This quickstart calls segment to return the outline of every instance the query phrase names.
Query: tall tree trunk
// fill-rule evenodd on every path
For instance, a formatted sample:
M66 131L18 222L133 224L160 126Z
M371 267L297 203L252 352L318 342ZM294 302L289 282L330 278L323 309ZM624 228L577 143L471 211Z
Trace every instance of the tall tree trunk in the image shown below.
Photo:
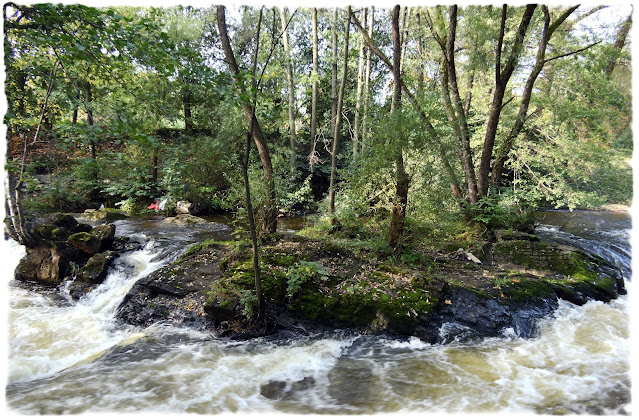
M56 60L53 65L49 78L45 98L41 110L37 126L30 145L29 140L25 137L21 159L18 171L14 169L9 168L6 183L6 206L8 213L4 224L7 228L7 232L11 237L22 245L32 247L36 245L37 240L29 231L26 226L24 213L22 207L22 188L24 184L24 176L26 168L26 160L29 148L31 144L36 143L40 134L55 80L57 69L58 61ZM12 159L13 151L11 139L7 139L7 159Z
M368 132L369 105L370 101L370 90L371 64L371 56L372 52L371 48L367 44L366 59L366 64L363 94L364 109L363 110L360 146L361 151L365 146L365 139L367 138ZM368 27L368 37L372 39L374 23L374 7L371 7L370 18L370 23Z
M311 116L310 139L310 150L313 150L317 134L317 111L318 89L319 70L318 49L317 15L317 8L312 8L312 37L313 47L312 45L313 53L313 68L311 77L312 83L312 93Z
M408 30L411 14L412 11L410 7L404 7L402 15L402 21L400 33L401 53L400 62L400 70L403 74L405 60L404 59L406 51L406 46L408 39Z
M262 18L262 9L261 7L258 23L256 38L256 43L253 61L252 72L252 89L254 93L251 108L251 116L245 142L245 151L242 163L242 172L245 189L245 198L249 228L252 244L252 251L254 275L254 280L258 305L258 311L257 318L259 322L264 318L265 308L265 300L262 288L261 275L259 264L259 252L256 228L250 190L250 185L248 173L248 168L251 144L251 135L254 129L254 125L256 120L255 113L257 101L257 91L256 72L259 47L259 40Z
M574 6L566 11L556 20L551 25L551 19L548 7L541 5L544 15L544 24L541 38L536 55L534 66L526 81L517 117L513 126L495 156L492 168L492 185L497 186L501 186L503 168L508 155L512 148L516 139L520 134L526 120L534 86L537 79L545 65L545 56L547 47L552 36L557 29L579 6Z
M90 153L92 164L91 173L91 177L94 184L89 194L89 199L92 201L97 201L100 195L99 188L99 175L97 157L97 141L95 132L91 132L90 137ZM92 88L90 82L87 80L85 84L85 103L87 118L87 125L91 131L94 124L94 118L92 106Z
M184 88L184 93L182 98L183 100L183 105L185 128L185 133L188 135L192 135L194 131L193 129L192 108L191 110L192 104L192 95L190 87L188 84Z
M401 89L414 107L417 112L419 117L423 124L432 144L436 145L438 149L438 153L441 159L446 177L450 183L451 188L456 198L461 198L461 192L459 188L459 183L446 154L444 147L444 143L438 134L431 122L429 117L424 110L421 105L417 100L415 96L408 88L402 79L401 82ZM352 16L352 21L364 38L368 46L380 59L385 66L394 74L394 68L393 64L372 39L355 16Z
M91 128L94 124L92 105L92 91L90 82L87 81L85 84L85 111L87 115L87 125ZM91 157L97 167L96 143L94 138L92 136L90 143L90 151ZM96 175L96 181L97 179L97 173Z
M296 137L295 116L296 112L295 107L295 97L293 73L291 58L291 54L288 37L286 10L285 8L280 8L280 16L282 28L282 41L284 49L285 68L288 86L288 108L289 130L290 158L290 167L291 173L295 173L297 165L296 144Z
M537 5L527 5L521 20L510 55L503 69L501 63L502 48L504 39L507 10L507 6L503 5L500 32L496 54L495 73L495 83L488 116L486 124L486 130L480 162L477 184L478 192L478 198L486 196L488 191L491 175L491 162L493 158L493 151L505 93L505 89L517 63L523 46L523 41L532 17ZM471 200L471 203L477 202Z
M628 36L632 23L632 14L630 14L624 22L621 27L617 33L614 45L614 52L613 56L608 64L605 69L605 74L610 78L616 66L618 60L625 45L627 36Z
M74 107L72 117L72 123L73 125L77 124L78 118L79 108L79 104L81 101L81 94L79 90L76 94L76 98L77 102L74 105Z
M350 21L352 14L352 12L350 5L347 9L347 15L344 37L344 54L342 71L343 71L340 85L335 120L335 126L333 134L333 140L331 156L331 171L329 187L329 213L333 214L335 210L335 191L337 179L337 156L339 144L339 133L341 126L341 119L345 87L347 78L348 68L349 39L350 25Z
M473 162L472 150L470 144L470 137L466 115L458 86L455 61L455 48L457 17L457 6L455 5L450 7L449 30L446 47L446 61L448 69L448 80L453 102L462 145L461 151L463 168L465 172L469 199L471 203L477 202L477 187Z
M400 249L403 236L409 185L409 178L405 170L403 155L403 149L400 145L396 152L395 161L396 171L395 176L396 187L389 232L389 244L397 253ZM393 113L399 113L401 106L401 68L402 46L399 24L400 6L398 5L393 8L392 19L393 57L393 76L394 82L392 102Z
M332 68L331 91L331 135L333 135L335 131L335 126L337 110L337 104L338 100L337 97L338 93L337 89L338 67L337 61L338 61L337 33L338 29L337 27L338 21L337 22L338 11L336 7L333 11L333 21L332 44Z
M360 109L364 82L364 49L365 43L363 38L360 45L359 53L358 70L357 81L356 100L355 115L353 133L352 152L353 160L357 157L359 149L361 117ZM367 9L364 9L363 19L366 23L367 20Z
M459 143L459 155L466 181L466 188L468 200L472 203L477 202L477 188L470 137L465 109L458 86L455 59L455 49L457 18L457 5L450 6L448 32L445 38L439 34L430 16L428 20L431 32L438 43L443 53L442 68L442 96L447 116Z
M424 64L425 60L424 41L421 31L422 24L421 23L421 13L417 12L416 16L418 29L420 30L417 37L417 53L418 57L417 72L417 90L416 95L418 100L422 100L424 92L424 80L425 68Z
M150 174L151 178L151 182L157 190L158 174L158 152L157 148L154 147L151 152L151 169Z
M247 120L253 124L252 135L257 148L262 165L264 178L265 194L265 206L263 222L263 227L266 232L273 233L277 230L277 213L275 205L275 188L273 174L273 170L268 147L262 132L260 125L249 104L245 102L242 104ZM233 52L228 34L226 23L224 6L217 6L217 22L221 41L227 63L230 71L233 77L236 88L241 96L246 96L246 90L239 76L239 69Z

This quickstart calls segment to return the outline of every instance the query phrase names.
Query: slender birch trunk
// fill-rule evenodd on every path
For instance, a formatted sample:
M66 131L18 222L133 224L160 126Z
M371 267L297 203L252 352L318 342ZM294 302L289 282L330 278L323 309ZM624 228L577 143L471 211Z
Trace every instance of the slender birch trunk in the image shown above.
M280 12L280 16L282 28L282 41L284 50L285 66L288 88L288 108L289 130L290 158L290 167L291 173L295 173L297 166L296 141L296 137L295 116L296 112L295 107L295 92L292 66L291 59L291 53L288 36L286 9L281 7Z
M350 5L347 9L347 15L344 39L344 54L342 71L343 71L340 85L336 110L335 127L333 134L333 140L331 156L331 171L329 189L329 213L333 214L335 210L335 190L337 178L337 157L339 142L339 133L341 125L341 118L346 80L347 80L348 66L349 39L350 23L352 12Z
M364 49L365 45L363 37L360 44L359 55L358 70L357 81L356 102L354 124L353 132L352 153L353 159L356 159L358 154L360 138L361 115L360 111L361 107L363 86L364 86L364 77L365 55ZM367 9L364 9L363 20L367 22Z
M311 116L310 139L310 150L313 150L317 134L317 111L318 89L318 80L319 76L318 71L319 66L318 55L318 43L317 20L317 8L312 8L312 37L313 47L312 45L313 53L313 68L311 77L312 81L312 93Z

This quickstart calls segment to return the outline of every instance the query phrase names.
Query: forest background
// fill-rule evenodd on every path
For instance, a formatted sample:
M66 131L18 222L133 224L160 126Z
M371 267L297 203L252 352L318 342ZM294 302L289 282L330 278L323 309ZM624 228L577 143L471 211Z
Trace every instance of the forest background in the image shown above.
M103 205L143 214L154 199L197 203L204 214L234 212L241 221L250 215L260 221L256 234L275 231L278 215L315 214L319 231L375 243L377 248L391 253L451 235L485 235L497 229L529 229L539 208L594 208L609 204L630 204L632 196L631 6L488 5L440 6L379 4L375 8L360 2L352 7L315 9L302 3L285 8L250 6L93 7L75 4L4 4L4 32L6 163L7 232L22 243L29 243L28 221L32 214L55 211L78 212Z

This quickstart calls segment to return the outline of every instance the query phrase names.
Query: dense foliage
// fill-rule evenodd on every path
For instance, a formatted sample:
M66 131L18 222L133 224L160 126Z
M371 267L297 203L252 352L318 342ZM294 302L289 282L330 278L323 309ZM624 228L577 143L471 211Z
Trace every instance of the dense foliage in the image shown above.
M27 211L78 210L103 204L141 211L156 198L196 202L207 212L243 211L245 194L240 170L248 124L243 107L256 97L256 117L271 157L277 211L287 214L334 211L327 231L355 236L374 226L377 235L389 236L391 214L399 206L408 219L403 242L420 229L436 220L475 222L490 229L505 227L522 228L530 219L528 213L540 207L591 207L609 203L629 203L633 189L629 162L632 146L629 42L624 8L495 7L491 6L399 8L394 15L387 9L317 10L302 8L284 11L246 7L227 10L226 19L239 74L230 73L221 42L216 8L144 8L38 4L27 6L9 3L4 6L4 33L7 146L6 168L15 179L9 186L27 194L22 203ZM257 217L269 199L262 151L251 150L248 172ZM334 210L327 204L333 139L339 137L335 158L337 179ZM249 87L256 34L260 35L254 88ZM395 84L403 88L400 103L391 101ZM335 133L336 105L342 94L340 122ZM405 184L405 204L398 195L400 181ZM7 191L8 201L19 196ZM350 40L344 50L347 26ZM394 39L393 23L400 29ZM393 239L393 249L403 244Z

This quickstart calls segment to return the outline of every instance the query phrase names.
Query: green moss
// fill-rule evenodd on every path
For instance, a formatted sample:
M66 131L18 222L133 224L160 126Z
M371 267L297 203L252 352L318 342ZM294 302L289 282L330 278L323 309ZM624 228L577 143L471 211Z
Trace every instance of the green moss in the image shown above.
M73 234L69 236L68 240L71 241L84 242L88 242L92 240L97 239L95 237L90 234L86 232L79 232Z
M83 215L94 220L105 220L110 222L127 218L126 214L119 210L110 208L102 208Z
M288 267L292 266L296 260L296 256L277 252L277 253L266 255L263 257L263 261L268 264L279 266Z
M514 278L500 289L504 297L517 301L527 301L546 298L552 296L554 293L553 289L550 284L543 280L533 279L520 279Z
M176 260L175 264L179 264L183 263L186 259L195 254L199 253L205 249L218 245L218 242L214 239L209 239L198 243L192 246L181 256Z

